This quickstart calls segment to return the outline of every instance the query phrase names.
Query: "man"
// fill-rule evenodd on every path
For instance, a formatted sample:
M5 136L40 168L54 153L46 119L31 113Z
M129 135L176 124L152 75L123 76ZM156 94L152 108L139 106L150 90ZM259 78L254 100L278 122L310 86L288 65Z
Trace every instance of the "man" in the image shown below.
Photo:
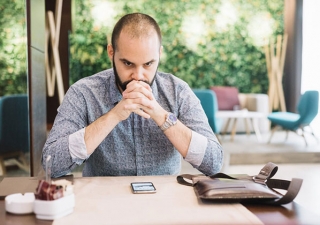
M173 75L157 71L162 50L160 28L154 19L147 15L138 13L133 13L122 17L115 26L112 35L112 43L108 45L107 51L110 59L113 63L113 68L80 80L70 87L60 107L52 129L44 146L42 162L45 167L45 160L50 154L51 158L51 173L54 178L67 174L76 166L85 162L83 170L83 176L153 175L179 174L181 165L181 156L197 169L206 174L212 174L221 170L223 154L221 146L212 131L199 101L186 83Z

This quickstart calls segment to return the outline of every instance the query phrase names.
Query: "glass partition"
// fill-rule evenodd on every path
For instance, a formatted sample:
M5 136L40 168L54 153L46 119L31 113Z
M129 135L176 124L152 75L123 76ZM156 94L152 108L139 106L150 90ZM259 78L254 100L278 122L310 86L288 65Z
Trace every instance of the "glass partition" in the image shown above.
M0 176L30 176L30 169L29 118L28 95L27 62L27 43L26 20L26 6L24 0L5 0L0 8Z
M320 8L320 1L314 0L303 1L303 41L302 76L302 80L301 89L302 93L308 90L318 90L320 93L320 82L318 78L319 65L320 53L320 41L319 43L320 35L320 28L317 23L320 19L320 14L317 12ZM320 135L320 114L319 112L314 121L310 124L313 130L318 138Z

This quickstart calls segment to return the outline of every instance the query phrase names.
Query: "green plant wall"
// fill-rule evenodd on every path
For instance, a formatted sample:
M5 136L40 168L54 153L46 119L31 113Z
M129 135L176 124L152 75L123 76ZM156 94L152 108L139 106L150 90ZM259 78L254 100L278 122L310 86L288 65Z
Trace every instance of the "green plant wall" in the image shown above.
M27 56L26 39L26 35L25 0L2 0L0 7L0 96L19 93L27 93Z
M162 29L164 53L158 70L171 73L184 80L193 88L208 88L215 85L237 86L242 93L267 93L268 87L267 73L263 45L269 40L279 34L283 34L284 29L283 20L283 12L284 4L283 0L164 0L160 1L152 0L100 0L74 0L73 31L70 35L70 84L81 78L111 67L111 63L107 56L106 48L115 22L126 13L139 12L148 14L155 18Z

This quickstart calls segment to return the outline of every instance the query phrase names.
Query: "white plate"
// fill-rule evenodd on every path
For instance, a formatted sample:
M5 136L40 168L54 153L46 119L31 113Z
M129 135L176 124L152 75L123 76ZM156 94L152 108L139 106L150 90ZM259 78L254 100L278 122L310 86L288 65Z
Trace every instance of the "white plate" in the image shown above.
M25 193L24 195L20 193L16 193L18 194L12 194L5 197L5 205L6 211L11 213L18 214L26 214L33 213L33 207L35 199L34 193Z

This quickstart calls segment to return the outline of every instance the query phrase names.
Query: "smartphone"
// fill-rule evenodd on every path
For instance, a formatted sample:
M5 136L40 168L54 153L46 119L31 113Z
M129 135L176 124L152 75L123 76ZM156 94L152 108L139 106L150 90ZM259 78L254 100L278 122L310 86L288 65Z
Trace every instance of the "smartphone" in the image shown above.
M132 192L136 194L143 193L156 193L156 189L152 182L135 182L131 183Z

